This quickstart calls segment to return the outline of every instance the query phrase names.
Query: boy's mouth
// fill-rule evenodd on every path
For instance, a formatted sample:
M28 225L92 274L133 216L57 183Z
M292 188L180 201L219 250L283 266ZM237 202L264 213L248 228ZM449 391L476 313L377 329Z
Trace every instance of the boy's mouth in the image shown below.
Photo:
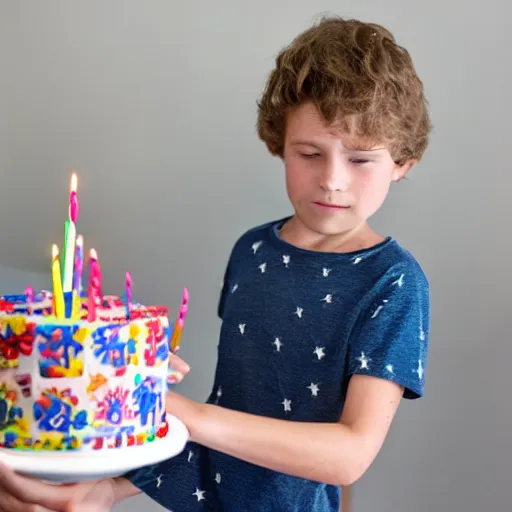
M336 209L340 210L349 208L349 206L340 205L333 203L324 202L318 201L314 201L313 204L322 208L331 209Z

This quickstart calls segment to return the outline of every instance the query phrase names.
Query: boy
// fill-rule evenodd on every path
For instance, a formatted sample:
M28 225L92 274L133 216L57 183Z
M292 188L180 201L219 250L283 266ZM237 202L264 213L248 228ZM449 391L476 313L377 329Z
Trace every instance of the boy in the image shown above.
M180 457L133 472L123 478L54 489L36 481L27 487L26 480L3 468L0 477L0 509L26 510L27 503L36 503L53 510L82 510L106 510L118 501L142 491L171 511L339 511L340 488L360 479L380 451L402 396L411 399L423 396L429 332L429 293L427 280L415 259L393 239L376 234L366 222L384 202L391 183L401 180L425 152L430 128L423 88L407 52L396 44L391 34L383 27L352 20L326 19L298 36L278 57L259 105L258 132L272 154L283 159L288 194L294 215L249 230L238 239L229 258L218 310L222 323L214 387L205 405L169 392L167 410L185 422L192 440Z

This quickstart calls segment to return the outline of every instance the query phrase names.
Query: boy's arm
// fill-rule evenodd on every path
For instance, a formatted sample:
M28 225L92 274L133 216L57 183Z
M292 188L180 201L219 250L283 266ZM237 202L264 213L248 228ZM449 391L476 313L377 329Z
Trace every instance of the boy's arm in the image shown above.
M114 483L114 487L115 503L116 504L128 498L132 497L141 493L141 490L134 485L127 479L122 477L118 477L113 479Z
M295 422L253 415L227 409L211 404L198 403L173 393L168 394L167 411L182 419L189 429L192 440L207 447L270 469L303 478L340 486L350 485L361 477L376 457L385 439L403 394L404 388L391 381L363 375L353 375L350 381L342 415L338 423Z

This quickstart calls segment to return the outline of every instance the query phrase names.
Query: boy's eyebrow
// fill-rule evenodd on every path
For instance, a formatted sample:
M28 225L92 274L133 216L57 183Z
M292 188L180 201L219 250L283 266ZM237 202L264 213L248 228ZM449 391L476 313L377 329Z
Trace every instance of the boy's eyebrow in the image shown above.
M356 146L345 146L344 149L350 152L371 153L377 153L386 149L384 146L380 147L372 148L365 146L360 146L354 145ZM301 139L292 139L290 143L291 146L300 145L305 145L315 147L320 147L314 141Z

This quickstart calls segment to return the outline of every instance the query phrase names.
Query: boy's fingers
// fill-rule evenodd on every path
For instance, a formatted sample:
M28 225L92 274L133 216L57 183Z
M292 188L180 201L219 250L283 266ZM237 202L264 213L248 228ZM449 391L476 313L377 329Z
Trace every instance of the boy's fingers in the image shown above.
M176 355L172 353L170 355L169 363L172 370L184 375L188 373L190 369L189 365L182 359Z
M51 510L60 510L64 508L71 497L73 492L71 487L46 484L40 481L22 476L17 474L4 464L0 463L0 495L9 494L13 496L18 500L25 503L29 503L38 504ZM31 510L29 505L24 510Z

